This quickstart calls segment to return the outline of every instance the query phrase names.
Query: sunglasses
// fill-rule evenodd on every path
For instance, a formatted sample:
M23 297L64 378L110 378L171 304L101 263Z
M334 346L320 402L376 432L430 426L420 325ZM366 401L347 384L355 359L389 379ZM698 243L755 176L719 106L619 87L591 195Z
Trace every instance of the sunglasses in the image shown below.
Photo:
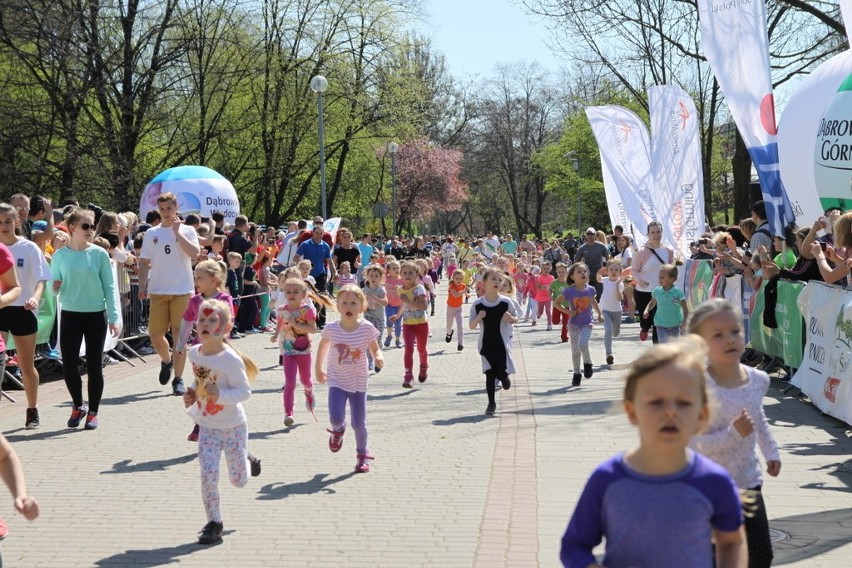
M78 223L80 224L76 225L84 231L94 230L95 229L95 225L94 224L84 223Z

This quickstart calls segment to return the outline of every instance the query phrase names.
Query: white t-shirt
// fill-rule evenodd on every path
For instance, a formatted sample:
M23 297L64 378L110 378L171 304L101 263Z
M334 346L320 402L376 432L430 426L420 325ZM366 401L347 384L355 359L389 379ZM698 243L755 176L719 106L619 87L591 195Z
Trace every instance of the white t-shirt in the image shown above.
M490 260L497 251L498 247L500 246L500 242L497 238L492 236L484 240L484 255Z
M206 428L227 429L247 423L245 412L241 403L250 398L251 390L246 373L245 365L241 357L229 345L220 353L213 355L203 355L200 351L201 345L189 348L188 358L191 364L194 377L191 387L197 394L200 385L216 384L219 389L218 400L214 403L201 396L186 411L198 425Z
M379 337L379 332L372 324L362 319L354 331L348 332L342 329L338 320L326 325L322 332L323 339L328 339L331 344L327 359L328 364L327 368L328 384L350 393L367 391L368 377L369 373L368 368L367 355L370 343Z
M620 279L615 281L610 280L609 277L604 277L602 281L603 288L599 303L601 310L612 312L622 312L622 306L621 301L618 300L617 291L621 291L623 296L624 286Z
M27 300L33 296L35 288L39 281L52 281L52 273L43 252L34 242L22 238L8 248L15 259L16 273L21 289L20 297L8 305L15 306L23 306Z
M279 264L285 267L291 266L296 250L298 247L297 237L300 233L296 232L285 235L281 248L276 260Z
M147 230L144 235L140 258L150 260L149 281L147 289L148 294L179 295L194 293L194 286L192 266L192 258L186 254L177 242L173 229L159 226ZM181 224L179 231L191 242L198 246L198 237L194 228Z

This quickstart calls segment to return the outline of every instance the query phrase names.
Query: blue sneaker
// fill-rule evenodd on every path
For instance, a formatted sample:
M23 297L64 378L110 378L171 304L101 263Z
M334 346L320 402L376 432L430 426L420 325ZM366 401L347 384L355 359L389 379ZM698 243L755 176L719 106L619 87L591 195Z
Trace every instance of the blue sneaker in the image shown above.
M389 348L392 340L392 336L390 335L389 335L385 338L384 342L384 346L385 348Z
M70 428L77 428L80 424L80 423L87 414L88 412L88 407L85 403L78 407L73 405L72 409L72 413L66 425Z
M60 358L60 353L58 349L48 349L44 354L45 357L49 359L55 360L59 360Z

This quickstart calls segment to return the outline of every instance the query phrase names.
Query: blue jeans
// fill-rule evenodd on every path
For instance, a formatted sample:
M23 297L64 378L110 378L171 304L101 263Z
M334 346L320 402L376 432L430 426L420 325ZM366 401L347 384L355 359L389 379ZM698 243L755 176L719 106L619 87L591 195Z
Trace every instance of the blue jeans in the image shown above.
M667 343L672 341L681 336L681 330L680 326L670 327L663 327L658 325L656 326L659 342L660 343Z
M612 337L618 337L620 333L621 319L622 314L619 312L608 311L602 310L604 318L604 339L605 351L607 355L613 354L612 343Z

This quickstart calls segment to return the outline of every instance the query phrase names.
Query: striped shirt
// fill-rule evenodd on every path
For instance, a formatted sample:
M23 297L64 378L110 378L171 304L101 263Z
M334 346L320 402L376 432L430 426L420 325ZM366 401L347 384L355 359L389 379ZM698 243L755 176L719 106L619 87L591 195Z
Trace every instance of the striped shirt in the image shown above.
M322 332L322 337L330 342L330 351L327 358L328 362L327 368L328 382L329 386L334 386L348 392L366 392L368 379L367 354L370 343L379 337L379 332L372 324L365 320L361 320L354 331L348 332L342 329L338 320L326 325Z

